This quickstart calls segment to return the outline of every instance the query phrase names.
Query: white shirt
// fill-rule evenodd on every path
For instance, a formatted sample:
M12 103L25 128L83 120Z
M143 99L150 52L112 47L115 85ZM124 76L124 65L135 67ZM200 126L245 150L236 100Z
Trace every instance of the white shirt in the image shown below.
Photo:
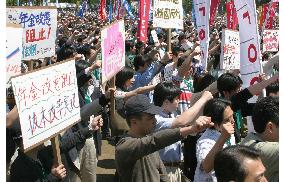
M202 135L198 140L196 146L196 147L197 167L196 167L194 179L194 182L217 182L217 179L215 175L215 171L213 169L211 172L207 173L202 169L201 168L201 164L215 144L219 137L220 137L221 133L214 129L210 129L208 128ZM231 135L230 141L230 145L235 145L235 140L234 135ZM224 148L228 146L228 145L226 142L223 147Z

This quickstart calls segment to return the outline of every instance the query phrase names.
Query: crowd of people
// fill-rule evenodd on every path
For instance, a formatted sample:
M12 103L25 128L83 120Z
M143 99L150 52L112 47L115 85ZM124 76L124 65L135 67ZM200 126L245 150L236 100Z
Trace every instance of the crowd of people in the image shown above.
M220 62L222 29L226 28L224 18L217 14L214 26L210 27L209 58L207 66L201 65L200 52L200 44L192 17L188 13L184 18L184 30L172 29L168 37L166 29L154 28L149 21L148 42L142 42L137 39L137 20L124 18L126 38L125 44L126 56L126 66L116 74L115 88L111 88L110 84L101 84L101 67L102 63L100 35L101 30L111 23L100 19L97 10L88 10L83 17L77 16L77 11L62 10L58 11L56 47L56 52L54 56L34 61L33 69L41 68L71 58L75 59L76 72L80 105L81 121L71 128L60 134L59 139L62 162L61 166L55 164L51 145L47 142L25 153L21 150L22 146L21 132L17 107L10 94L7 104L6 129L6 158L7 176L11 182L55 181L86 182L95 182L97 163L101 154L102 139L112 140L115 144L115 160L116 168L115 181L127 182L134 181L148 182L167 181L176 182L193 181L197 182L208 181L228 182L233 181L241 182L248 181L279 181L279 64L278 53L262 52L262 63L264 74L260 75L257 83L246 88L242 88L242 81L239 70L220 70ZM115 103L115 112L114 117L110 118L110 95L114 93ZM247 131L249 115L252 117L253 128ZM156 30L158 41L154 40L151 33L152 30ZM22 62L22 72L28 72L26 64ZM258 97L256 103L247 102L254 96ZM170 42L172 49L166 50ZM90 119L91 114L96 116Z

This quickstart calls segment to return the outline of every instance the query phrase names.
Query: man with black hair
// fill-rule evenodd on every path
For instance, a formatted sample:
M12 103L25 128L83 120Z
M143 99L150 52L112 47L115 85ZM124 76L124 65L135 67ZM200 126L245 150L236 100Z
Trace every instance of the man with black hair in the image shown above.
M191 123L195 119L197 115L199 110L201 110L203 106L206 102L212 98L211 92L205 92L198 102L186 111L181 114L180 116L176 117L176 113L178 106L179 101L179 97L181 90L176 85L171 82L164 82L160 83L155 87L153 99L156 106L160 106L164 110L160 114L156 115L157 125L156 123L155 131L158 131L166 129L179 127L181 126L185 126ZM173 181L181 181L182 176L181 171L183 159L183 154L181 145L181 141L179 141L171 145L170 145L159 151L161 159L166 167L166 169L169 174L170 179ZM204 117L200 117L200 119L208 120L209 118Z
M137 41L136 45L135 43L136 55L143 55L144 53L145 44L141 41Z
M126 65L127 66L131 68L133 68L133 64L136 51L136 49L134 45L133 41L127 40L126 42L125 40L125 45Z
M159 61L153 61L153 57L151 57L152 53L158 53L156 52L158 51L154 50L149 53L149 55L137 55L134 59L134 65L136 73L135 73L134 77L135 81L133 85L130 89L131 90L148 85L155 76L156 75L162 71L170 58L168 53L166 53L164 57Z
M273 83L266 87L266 96L279 96L279 82L274 82L276 83Z
M245 145L250 146L261 151L261 155L260 156L267 170L265 173L265 175L270 182L274 182L279 181L279 98L270 96L261 99L256 103L252 113L252 120L255 132L257 133L249 133L241 143L241 144Z
M240 130L242 123L242 117L251 116L252 110L254 106L254 103L248 103L248 100L254 96L252 95L256 95L260 93L261 93L262 89L263 89L272 83L276 82L278 79L278 74L276 74L270 78L266 80L264 80L256 84L252 85L245 89L240 91L241 86L242 84L242 80L237 76L231 73L223 73L217 80L217 86L218 90L222 97L228 100L231 100L232 104L232 108L234 112L234 116L236 123L235 133L236 143L238 143L241 141L240 134Z
M167 129L152 133L152 132L156 125L155 115L159 114L163 109L150 103L149 98L144 95L139 94L132 97L127 100L125 105L126 113L126 119L130 127L128 134L121 139L116 146L115 157L116 166L120 181L127 182L133 181L137 182L164 181L169 181L163 162L161 160L157 151L167 146L180 140L190 134L196 133L212 125L209 119L208 121L201 120L197 120L189 126L181 128Z
M239 145L231 146L224 149L217 154L214 161L214 166L215 174L217 178L218 182L251 182L256 181L267 182L267 181L264 175L265 169L260 157L260 151L256 150L251 147Z

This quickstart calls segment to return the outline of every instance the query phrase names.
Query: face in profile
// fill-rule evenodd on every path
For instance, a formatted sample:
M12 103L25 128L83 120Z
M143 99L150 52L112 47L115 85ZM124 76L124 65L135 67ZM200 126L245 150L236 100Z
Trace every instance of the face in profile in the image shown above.
M154 114L143 113L140 121L137 122L137 124L140 129L141 133L145 134L143 135L147 135L151 133L154 129L156 125L156 119Z

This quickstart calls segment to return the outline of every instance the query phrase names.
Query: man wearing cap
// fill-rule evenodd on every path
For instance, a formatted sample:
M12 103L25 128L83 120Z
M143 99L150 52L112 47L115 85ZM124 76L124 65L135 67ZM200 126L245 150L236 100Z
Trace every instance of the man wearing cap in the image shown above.
M132 97L127 100L125 105L126 115L126 119L130 127L129 132L116 144L115 158L116 166L120 181L125 182L131 181L140 182L144 182L169 181L164 165L160 158L159 154L157 151L180 140L190 134L196 133L212 125L211 121L207 121L198 119L191 125L183 128L167 129L152 133L155 127L156 123L155 115L162 113L162 108L151 104L149 98L144 95L139 94Z

